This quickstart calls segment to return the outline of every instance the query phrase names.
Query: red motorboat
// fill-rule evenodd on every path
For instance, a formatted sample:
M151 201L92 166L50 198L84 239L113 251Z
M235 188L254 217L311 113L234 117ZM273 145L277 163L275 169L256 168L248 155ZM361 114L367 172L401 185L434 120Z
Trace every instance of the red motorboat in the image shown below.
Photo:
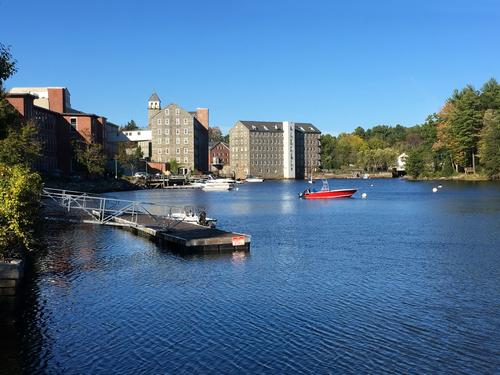
M315 191L308 188L298 195L300 198L309 199L323 199L344 198L352 197L351 196L356 193L357 189L344 189L330 190L327 180L323 180L323 185L321 191Z

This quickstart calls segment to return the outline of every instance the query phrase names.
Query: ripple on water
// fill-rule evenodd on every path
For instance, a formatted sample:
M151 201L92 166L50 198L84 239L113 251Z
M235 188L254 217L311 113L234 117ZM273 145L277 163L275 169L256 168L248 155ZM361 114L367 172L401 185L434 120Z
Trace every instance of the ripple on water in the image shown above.
M24 313L22 353L26 372L111 374L156 373L315 373L495 373L500 367L500 274L498 244L499 216L498 186L484 186L485 198L476 198L469 204L463 197L473 195L475 186L447 186L437 196L430 194L427 184L392 181L378 181L371 187L368 200L355 199L332 202L308 202L294 198L304 184L271 182L255 186L245 185L237 192L222 195L195 191L147 191L113 194L126 199L154 200L179 204L199 201L227 228L253 235L251 255L181 257L160 249L150 242L115 228L98 228L87 225L48 229L49 250L37 264L37 276L29 286L30 304ZM365 189L364 181L336 181L335 186L355 184Z

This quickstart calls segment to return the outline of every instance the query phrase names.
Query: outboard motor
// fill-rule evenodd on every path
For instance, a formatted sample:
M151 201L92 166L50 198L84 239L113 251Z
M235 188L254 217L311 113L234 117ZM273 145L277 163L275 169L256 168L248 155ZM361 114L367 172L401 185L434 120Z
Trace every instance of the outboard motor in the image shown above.
M202 210L199 214L199 218L198 222L200 225L207 226L206 213L206 212Z

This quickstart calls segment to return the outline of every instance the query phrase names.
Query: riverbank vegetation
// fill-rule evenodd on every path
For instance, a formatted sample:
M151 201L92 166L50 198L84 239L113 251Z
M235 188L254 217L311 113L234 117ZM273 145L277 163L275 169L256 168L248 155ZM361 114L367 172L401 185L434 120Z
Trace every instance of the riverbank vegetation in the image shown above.
M440 111L429 116L423 124L411 127L379 125L367 130L359 126L351 133L342 133L337 137L327 134L321 136L322 152L322 165L324 169L341 171L351 168L360 168L367 172L386 171L396 165L397 156L403 153L407 153L406 170L411 178L426 178L455 177L462 173L472 173L478 178L500 179L500 86L495 79L490 79L478 90L469 85L460 90L456 90L444 104Z
M37 139L35 125L23 122L6 100L3 82L16 71L15 64L8 48L0 44L0 260L5 260L13 258L23 258L26 252L35 248L37 228L40 221L40 200L42 188L42 180L39 174L29 168L40 154L41 146Z

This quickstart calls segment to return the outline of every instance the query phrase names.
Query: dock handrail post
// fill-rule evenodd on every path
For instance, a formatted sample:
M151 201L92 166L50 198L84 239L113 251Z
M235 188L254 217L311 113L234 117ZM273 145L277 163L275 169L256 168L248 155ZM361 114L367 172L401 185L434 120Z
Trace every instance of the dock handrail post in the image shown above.
M100 218L102 223L103 221L104 223L105 215L105 210L106 202L106 198L104 198L102 202L102 211L101 218Z

